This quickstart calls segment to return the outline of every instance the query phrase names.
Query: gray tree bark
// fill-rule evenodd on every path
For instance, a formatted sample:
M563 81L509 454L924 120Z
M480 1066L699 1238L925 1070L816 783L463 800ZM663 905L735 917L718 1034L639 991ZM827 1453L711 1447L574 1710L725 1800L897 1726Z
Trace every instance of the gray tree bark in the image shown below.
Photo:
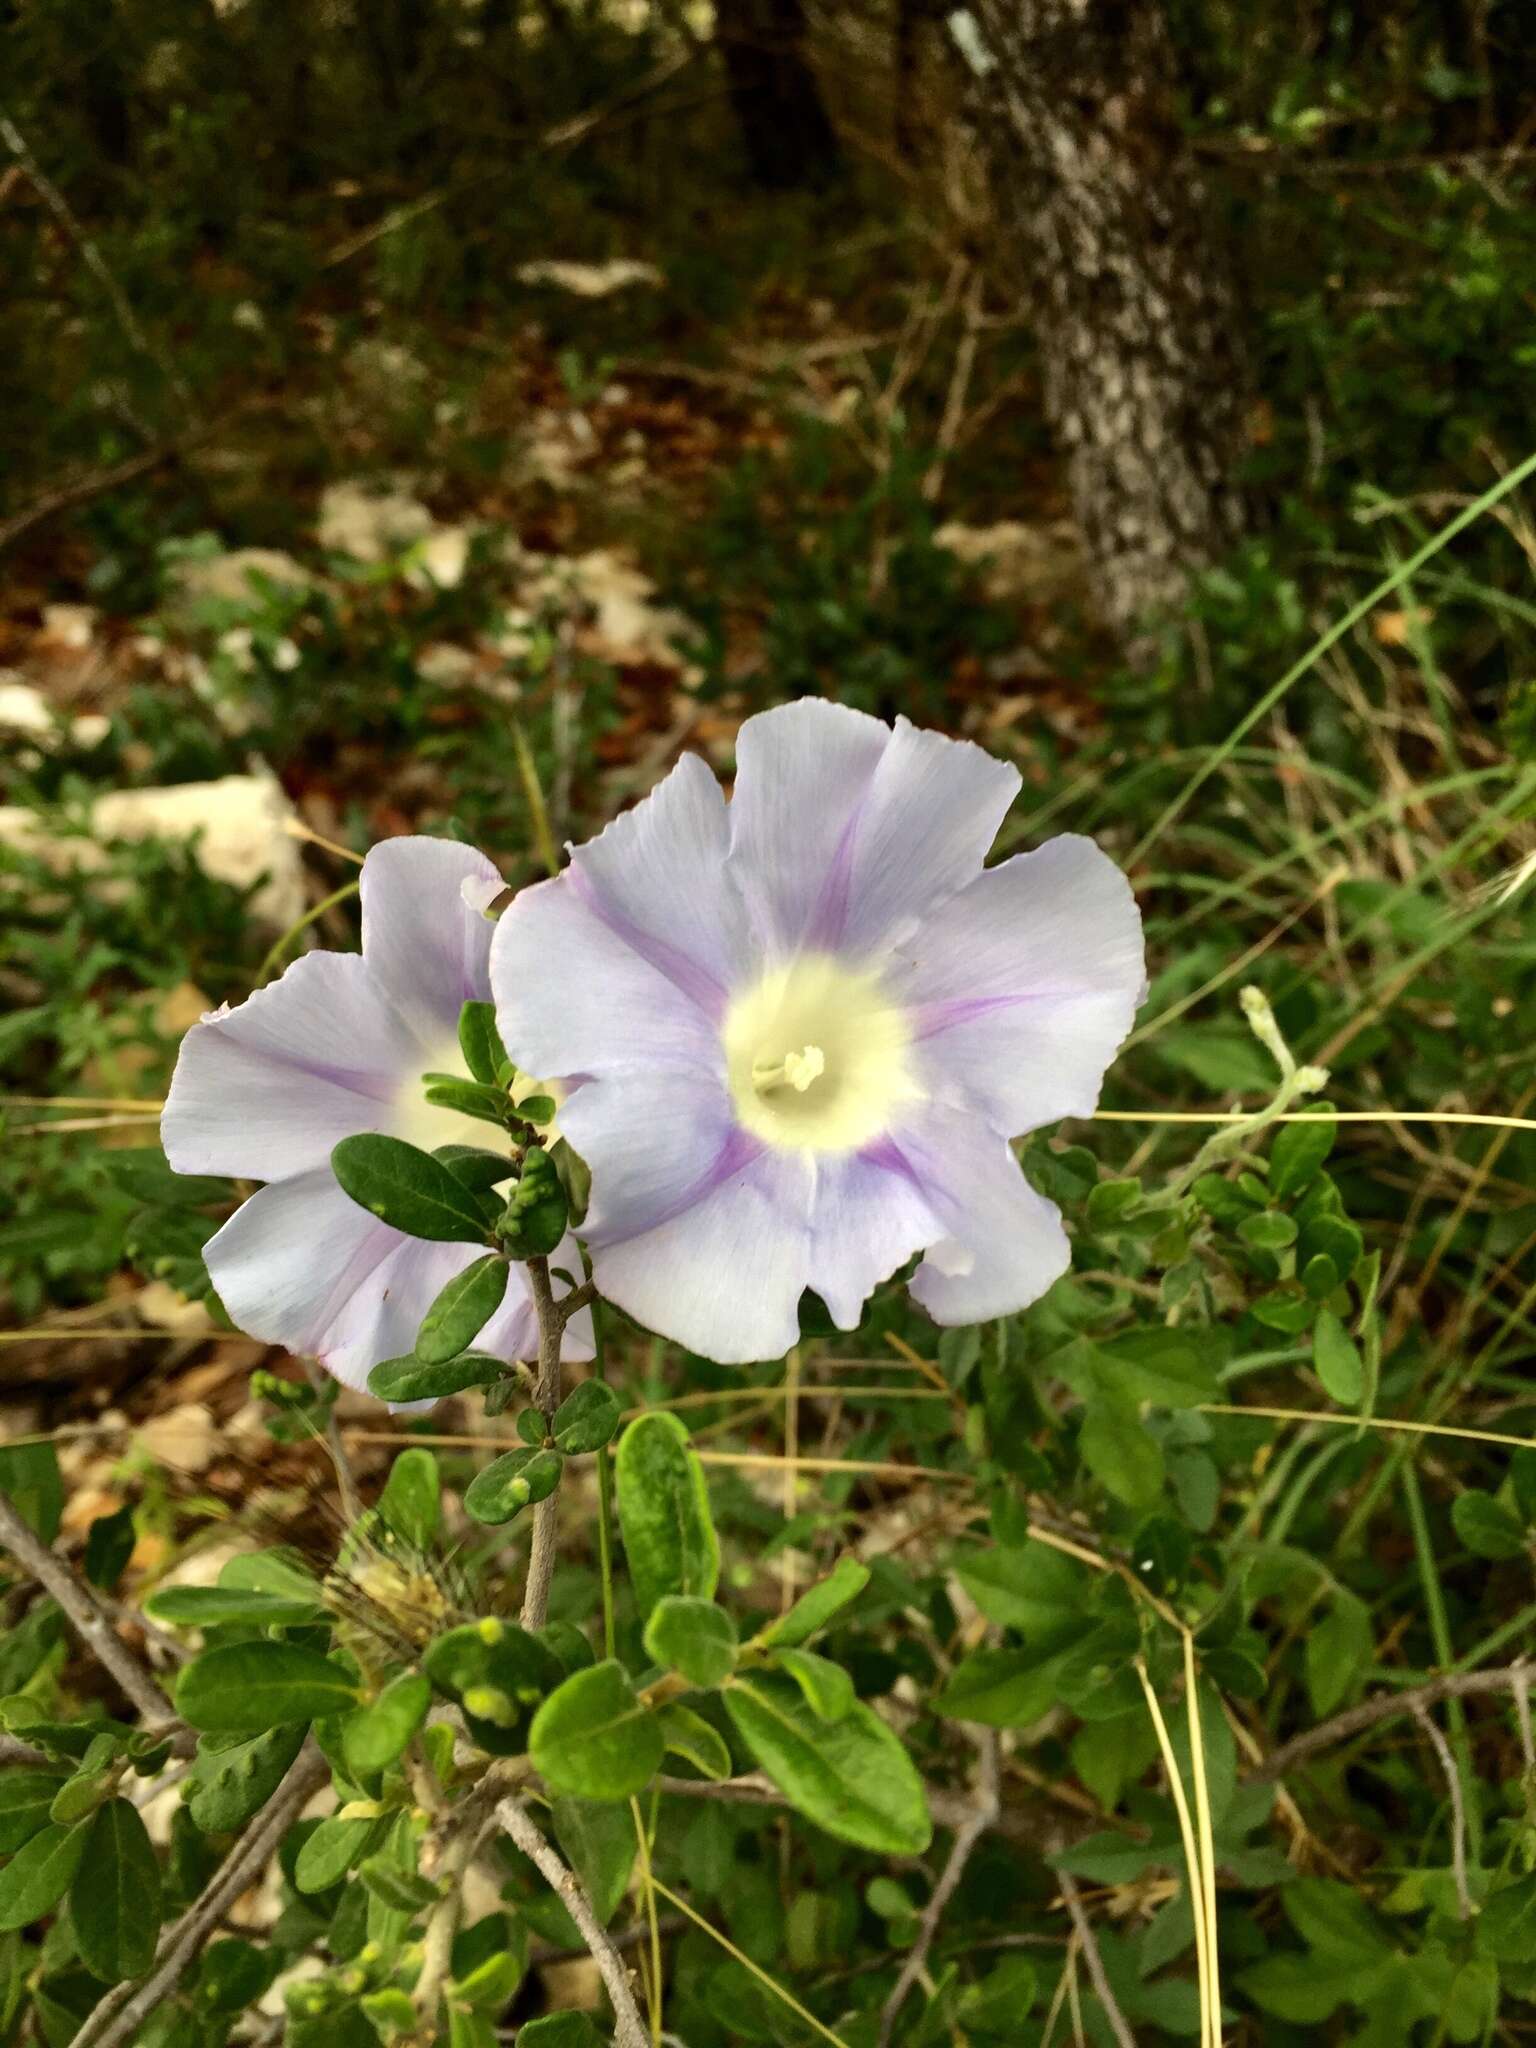
M1245 382L1230 270L1212 225L1202 180L1175 120L1173 56L1159 0L974 0L948 17L951 37L968 73L976 126L990 174L995 217L1027 279L1042 361L1047 419L1066 458L1073 501L1096 571L1098 606L1110 626L1135 647L1141 627L1178 607L1192 571L1216 559L1242 529L1241 505L1232 478L1244 436Z

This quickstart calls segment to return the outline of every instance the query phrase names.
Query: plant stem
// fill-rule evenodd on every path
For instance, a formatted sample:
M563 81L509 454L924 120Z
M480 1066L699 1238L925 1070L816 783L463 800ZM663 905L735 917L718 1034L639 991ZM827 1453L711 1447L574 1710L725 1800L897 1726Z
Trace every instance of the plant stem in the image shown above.
M162 1689L126 1648L85 1583L37 1537L6 1495L0 1492L0 1545L4 1546L56 1602L73 1629L101 1663L153 1732L179 1725L174 1709Z
M496 1807L497 1820L518 1848L534 1863L569 1911L601 1975L615 2014L614 2048L649 2048L648 2039L622 1960L596 1915L580 1882L517 1801L509 1796Z
M330 1768L311 1736L259 1819L223 1863L197 1903L161 1937L153 1972L138 1987L125 1983L99 2003L76 2036L71 2048L126 2048L142 2038L142 2024L187 1972L207 1936L217 1930L231 1907L256 1882L309 1798L330 1775Z

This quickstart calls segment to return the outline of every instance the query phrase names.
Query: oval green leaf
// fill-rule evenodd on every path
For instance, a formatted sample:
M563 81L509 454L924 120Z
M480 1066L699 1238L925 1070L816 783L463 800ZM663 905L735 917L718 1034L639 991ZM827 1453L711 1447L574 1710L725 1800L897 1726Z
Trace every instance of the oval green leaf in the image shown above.
M385 1222L408 1235L434 1241L484 1243L488 1234L488 1214L473 1191L432 1155L397 1138L378 1133L365 1133L342 1139L331 1151L331 1165L338 1183L353 1200Z
M202 1654L183 1668L176 1690L178 1711L191 1726L207 1732L260 1733L287 1723L307 1721L350 1710L357 1702L359 1684L348 1670L318 1653L295 1645L272 1642L251 1642L217 1647Z
M430 1365L442 1364L464 1353L501 1305L507 1289L511 1265L501 1254L488 1253L451 1278L434 1300L421 1323L415 1346L416 1357Z
M117 1797L101 1807L91 1823L81 1867L70 1889L70 1914L83 1962L93 1975L110 1984L146 1975L154 1960L162 1909L161 1870L143 1820L131 1802Z
M68 1890L79 1869L92 1823L88 1821L69 1827L52 1823L33 1836L0 1871L0 1933L12 1932L28 1926L51 1911Z
M610 1387L598 1380L588 1380L576 1388L555 1411L550 1431L558 1449L569 1456L593 1453L608 1443L616 1432L622 1411L618 1398Z
M655 1412L636 1419L621 1437L616 1458L618 1512L639 1613L645 1618L660 1599L669 1595L688 1595L707 1600L713 1597L719 1580L720 1558L702 1465L691 1448L687 1430L673 1414Z
M564 1462L559 1453L528 1447L505 1453L476 1476L463 1496L464 1511L480 1523L496 1527L512 1519L523 1507L547 1498L559 1484Z
M564 1681L543 1703L533 1719L528 1748L533 1764L553 1790L581 1798L622 1801L641 1791L660 1767L665 1750L658 1716L640 1700L625 1669L612 1658L576 1673Z
M653 1609L644 1631L645 1652L658 1663L676 1671L696 1687L713 1688L723 1684L735 1668L738 1650L738 1632L729 1614L710 1601L687 1596L664 1596Z
M506 1369L503 1361L485 1354L469 1352L444 1362L428 1365L413 1355L382 1362L371 1370L368 1380L369 1391L381 1399L397 1404L437 1400L500 1380Z
M772 1674L732 1683L724 1695L731 1718L748 1749L798 1812L837 1838L882 1855L919 1855L928 1847L933 1831L921 1779L897 1736L865 1705L858 1702L840 1722L828 1723L816 1717L791 1679Z

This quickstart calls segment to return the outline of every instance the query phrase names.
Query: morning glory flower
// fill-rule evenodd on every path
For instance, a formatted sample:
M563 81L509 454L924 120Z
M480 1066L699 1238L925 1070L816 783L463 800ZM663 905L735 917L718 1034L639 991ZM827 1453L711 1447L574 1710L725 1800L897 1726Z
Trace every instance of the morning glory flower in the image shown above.
M566 1079L561 1129L592 1170L592 1200L584 1228L599 1290L645 1325L723 1363L779 1357L796 1341L801 1291L815 1289L840 1328L855 1328L869 1293L920 1250L911 1290L939 1324L965 1324L1009 1313L1038 1298L1069 1265L1060 1213L1026 1183L1009 1140L1067 1115L1088 1115L1145 989L1140 919L1127 880L1089 839L1066 835L988 870L981 864L1021 782L1017 771L973 745L821 701L802 701L749 719L739 733L736 789L729 807L704 761L687 755L650 796L573 854L568 870L521 893L499 921L490 959L500 1030L514 1061Z
M421 1319L447 1281L484 1252L484 1246L426 1241L401 1234L350 1199L335 1180L329 1154L342 1137L383 1132L428 1150L453 1142L495 1148L493 1126L424 1099L424 1073L467 1075L457 1033L462 1003L489 998L488 960L492 929L482 910L503 886L491 862L466 846L428 836L382 842L368 854L361 871L362 953L308 952L277 980L195 1025L182 1044L162 1121L164 1150L176 1171L241 1177L265 1182L205 1246L209 1275L233 1322L252 1335L317 1359L347 1385L362 1389L374 1364L411 1353ZM505 1302L476 1339L475 1348L509 1360L537 1356L536 1321L523 1267L514 1263ZM576 1318L567 1335L571 1356L590 1357L590 1319ZM580 1270L568 1240L565 1263Z

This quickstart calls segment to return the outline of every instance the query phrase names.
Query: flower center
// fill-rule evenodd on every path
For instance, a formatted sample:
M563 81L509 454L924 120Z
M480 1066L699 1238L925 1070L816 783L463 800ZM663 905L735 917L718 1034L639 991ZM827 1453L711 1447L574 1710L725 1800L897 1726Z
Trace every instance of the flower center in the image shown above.
M875 974L852 972L827 955L809 955L769 971L730 1003L722 1034L730 1090L740 1125L757 1137L779 1148L845 1152L868 1142L887 1128L893 1108L919 1093L909 1069L910 1031L904 1014L888 999Z
M396 1094L392 1134L423 1150L434 1151L447 1144L459 1144L497 1151L506 1149L504 1136L494 1125L447 1106L426 1101L425 1084L419 1074L405 1077ZM470 1078L456 1035L434 1047L423 1071Z

